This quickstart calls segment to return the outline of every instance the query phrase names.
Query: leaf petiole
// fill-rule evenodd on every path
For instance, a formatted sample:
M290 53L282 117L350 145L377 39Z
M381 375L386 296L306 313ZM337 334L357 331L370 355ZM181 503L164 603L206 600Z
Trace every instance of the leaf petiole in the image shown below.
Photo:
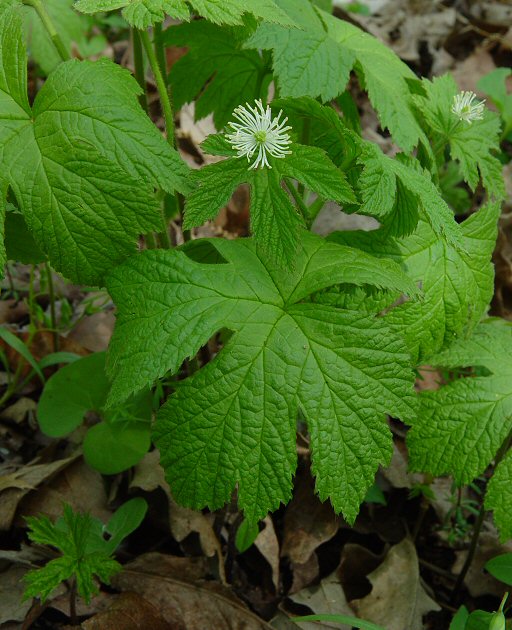
M42 1L40 0L22 0L22 3L27 6L31 6L35 10L48 33L54 45L62 60L63 61L67 61L71 59L71 55L64 44L53 23Z

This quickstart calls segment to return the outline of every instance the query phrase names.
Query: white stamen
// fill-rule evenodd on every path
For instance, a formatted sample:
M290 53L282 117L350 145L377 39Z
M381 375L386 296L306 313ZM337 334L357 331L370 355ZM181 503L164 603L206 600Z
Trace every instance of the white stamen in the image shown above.
M257 156L250 168L266 167L271 168L267 158L267 153L276 158L283 158L292 152L288 150L291 140L287 131L291 130L290 126L285 126L288 119L285 117L281 122L282 109L276 118L272 119L270 106L263 107L261 100L255 100L255 108L248 104L236 108L233 113L233 117L237 119L238 123L230 122L229 125L235 133L226 134L226 138L231 144L233 149L237 151L237 157L247 156L248 163L257 151Z
M458 118L470 124L475 120L479 120L483 118L485 107L485 100L474 102L476 94L470 91L464 91L454 96L453 103L451 110Z

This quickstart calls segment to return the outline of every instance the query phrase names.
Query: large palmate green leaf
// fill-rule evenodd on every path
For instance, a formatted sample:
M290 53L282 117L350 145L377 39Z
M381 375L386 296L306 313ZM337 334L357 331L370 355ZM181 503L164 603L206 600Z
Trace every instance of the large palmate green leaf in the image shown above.
M430 82L424 78L423 84L426 91L426 97L416 96L416 102L427 122L435 144L439 145L439 155L442 160L442 147L449 144L451 156L458 165L462 176L473 191L481 180L491 198L504 199L505 189L502 173L502 165L494 153L499 151L500 119L496 113L485 109L483 119L469 123L459 119L451 110L458 88L453 78L449 75L435 78Z
M112 403L170 371L175 372L186 357L193 356L219 329L226 328L235 333L213 361L182 383L159 412L155 437L161 452L162 462L176 499L187 506L216 508L226 502L237 485L239 501L249 520L254 521L289 498L296 461L295 434L298 409L305 413L312 439L313 469L320 498L330 498L335 508L353 521L378 466L390 458L392 440L383 412L407 418L413 414L412 380L408 354L402 341L392 333L382 318L304 302L311 293L336 283L369 284L414 292L415 288L394 262L376 259L356 250L326 242L304 232L292 271L267 262L252 239L232 241L214 239L198 243L216 249L226 264L195 263L182 251L146 251L114 270L107 284L118 308L118 319L110 350L108 369L113 380Z
M421 221L412 235L401 239L382 236L377 232L334 233L330 238L336 242L355 245L372 254L393 259L403 264L409 276L419 283L423 291L422 300L404 302L391 310L387 316L388 322L404 335L415 364L420 365L463 333L467 336L478 323L486 311L493 293L494 270L491 260L497 234L497 221L500 209L498 204L489 204L467 219L460 227L463 247L457 249L436 235L427 222ZM378 300L376 305L377 311L384 306ZM394 296L389 296L388 306L394 301Z
M186 0L78 0L75 5L76 10L86 13L93 13L101 11L108 11L123 8L123 15L130 24L138 28L144 28L162 21L167 13L175 18L187 20L190 16ZM292 26L293 22L277 5L273 0L191 0L190 4L197 13L213 23L230 25L241 24L243 15L249 13L269 21L284 25Z
M174 104L177 110L195 99L195 119L202 118L213 112L216 128L220 130L228 123L234 109L242 103L251 102L265 96L271 76L264 59L257 51L244 49L242 45L250 30L245 27L222 27L203 20L192 22L188 24L174 25L164 32L163 41L170 46L187 46L188 52L173 65L169 77L172 85Z
M424 136L412 112L412 100L407 81L415 79L415 75L390 49L376 39L350 24L325 13L314 7L306 0L277 0L279 4L301 28L289 30L278 25L263 23L248 41L247 47L273 50L275 73L280 96L309 96L327 101L341 94L345 90L352 68L357 73L380 117L382 126L390 130L398 144L405 150L411 150Z
M299 240L299 234L304 225L304 220L281 185L281 181L288 179L290 186L296 185L291 180L296 180L324 198L342 202L355 202L355 197L343 173L337 169L321 149L292 143L290 147L291 154L282 159L269 157L270 168L250 169L245 157L233 157L204 167L193 174L193 181L197 182L198 188L187 198L185 220L185 227L197 226L214 217L229 200L237 186L247 182L251 188L251 230L256 239L279 264L293 264ZM209 137L204 146L212 151L231 156L236 154L221 136Z
M468 483L485 470L512 429L512 371L510 359L512 348L512 325L504 320L491 319L480 324L469 339L459 339L445 351L430 359L433 365L450 369L461 368L485 368L487 375L472 374L453 380L436 391L422 392L420 396L420 408L417 419L413 421L408 437L410 464L413 470L425 471L436 475L452 474L458 484ZM494 485L497 495L500 477ZM490 501L494 510L493 494L492 490Z
M135 251L139 234L159 228L161 220L153 187L170 191L183 188L187 169L175 151L168 145L138 104L139 86L126 70L106 60L95 63L72 61L61 64L51 75L30 108L26 91L26 57L22 39L19 7L8 0L0 0L0 160L4 177L10 185L39 246L48 255L53 267L77 282L101 283L105 271Z

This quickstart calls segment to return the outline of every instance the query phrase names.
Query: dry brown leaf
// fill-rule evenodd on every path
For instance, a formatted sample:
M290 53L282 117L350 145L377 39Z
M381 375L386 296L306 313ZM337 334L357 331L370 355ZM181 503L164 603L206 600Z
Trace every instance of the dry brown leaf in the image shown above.
M13 565L6 570L0 573L0 625L10 621L22 622L31 607L31 601L22 601L23 594L25 585L22 580L23 577L27 571L27 567Z
M375 554L365 547L358 544L348 543L343 546L339 567L336 572L348 601L365 596L368 592L370 587L370 583L367 576L379 566L383 559L385 552L380 555Z
M307 588L288 597L295 603L309 607L313 614L342 614L354 616L354 612L347 602L345 596L344 592L336 572L321 581L319 585ZM336 623L322 622L321 627L315 622L304 622L299 625L304 630L314 630L319 628L335 628L338 630L350 630L350 626L342 625Z
M373 572L367 576L373 587L370 595L358 600L353 600L351 604L361 618L366 619L382 626L389 630L423 630L423 616L428 612L441 609L426 593L420 579L419 566L415 545L406 537L402 542L391 547L383 563Z
M21 503L19 513L24 516L36 516L42 513L55 520L62 515L63 503L68 503L75 511L88 512L105 522L111 517L112 513L107 507L107 497L102 475L90 468L82 458L67 467L48 484L25 497Z
M268 516L263 520L264 527L259 533L254 542L255 546L263 556L270 566L272 570L272 580L277 593L279 590L279 543L275 531L272 519Z
M115 316L113 311L100 311L84 318L79 321L67 337L80 344L80 346L92 352L99 352L107 350L113 331L115 323Z
M322 503L314 493L314 481L308 470L301 470L297 475L293 497L286 509L284 520L284 531L281 555L289 558L295 564L305 564L314 552L320 545L329 540L337 533L339 526L339 521L333 511L332 507L329 502Z
M313 553L306 562L301 564L295 563L291 563L291 568L293 576L293 581L288 593L292 594L300 591L304 588L316 581L320 573L320 568L317 554Z
M14 324L27 317L28 317L29 311L28 306L26 302L12 299L8 300L4 300L0 301L0 325L9 324Z
M173 626L164 619L156 608L145 599L136 593L127 592L119 595L108 609L95 615L90 619L81 624L82 630L143 630L147 629L154 630L173 630Z
M0 418L20 425L30 414L34 416L37 406L36 402L33 399L25 397L21 397L13 404L2 411Z
M135 468L135 472L130 487L136 487L149 492L161 487L166 494L168 500L169 520L170 528L174 538L179 542L183 541L192 531L199 535L202 550L209 558L219 551L219 542L213 530L209 517L198 511L191 510L178 505L171 496L170 489L165 479L164 472L159 463L159 453L157 449L145 455Z
M113 578L113 585L119 589L137 592L156 607L167 622L171 623L173 630L269 630L270 626L247 609L242 602L235 597L230 589L216 582L203 580L206 573L206 560L202 558L178 558L156 553L149 553L141 556L131 563L125 566L123 572Z
M44 482L50 479L59 472L67 468L79 456L76 455L71 457L46 464L28 465L23 467L18 470L0 477L0 531L6 531L10 528L20 502L31 489L37 487ZM15 485L8 485L11 483Z

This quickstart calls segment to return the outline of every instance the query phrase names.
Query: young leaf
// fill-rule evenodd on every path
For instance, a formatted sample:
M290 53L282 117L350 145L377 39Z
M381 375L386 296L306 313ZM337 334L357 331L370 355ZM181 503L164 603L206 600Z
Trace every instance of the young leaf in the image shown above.
M311 293L340 282L386 286L408 291L414 289L394 264L304 233L296 257L294 270L280 268L262 258L253 240L207 240L227 262L219 265L195 263L180 251L146 251L113 271L107 284L118 308L118 320L110 351L109 371L113 379L112 403L133 391L134 382L143 387L169 371L175 372L186 357L192 356L216 332L224 327L235 333L214 360L181 384L159 412L155 436L175 499L188 506L218 508L229 499L236 484L240 504L249 520L254 522L289 498L296 461L295 434L297 413L300 406L308 422L312 440L314 473L320 498L330 498L335 508L353 522L379 463L388 461L391 454L391 436L383 415L385 411L407 418L412 414L411 375L408 355L401 340L392 334L384 320L302 301Z
M100 11L108 11L123 8L123 16L131 25L141 29L162 21L166 13L175 18L185 20L190 19L186 0L78 0L75 5L76 10L86 13L94 13ZM277 5L273 0L191 0L190 4L197 13L213 23L233 25L242 23L242 18L245 13L250 13L267 21L289 26L294 26L293 22Z
M245 27L237 27L227 28L203 21L194 21L189 24L174 25L165 31L163 40L167 46L188 46L188 53L173 64L169 77L173 91L174 106L178 109L195 99L195 118L200 119L213 112L216 129L222 129L231 118L233 110L242 102L250 102L265 96L271 76L262 57L256 51L243 49L242 45L250 30Z
M104 474L114 474L129 468L138 462L147 452L150 446L151 397L147 391L130 398L130 402L107 411L103 410L111 384L105 375L105 353L101 352L84 357L61 369L48 380L39 401L37 412L40 429L47 435L54 437L67 435L81 424L87 411L95 411L104 420L88 429L83 446L85 459L89 465Z
M193 178L200 186L187 198L185 220L185 227L197 226L214 217L229 200L235 189L242 183L248 183L251 188L251 229L255 238L270 255L281 265L292 265L298 245L300 229L305 223L291 202L289 196L281 186L281 181L287 178L295 179L324 198L331 199L341 202L355 202L355 197L343 173L336 168L321 149L292 143L290 147L291 154L282 159L269 157L269 162L272 168L249 169L247 159L234 157L207 166L194 173Z
M135 251L138 235L159 228L161 220L153 189L156 185L168 191L182 189L187 170L177 153L170 147L139 106L136 98L140 88L127 71L106 60L94 63L73 61L60 64L38 94L31 111L26 94L26 57L22 40L19 8L6 0L0 1L0 162L27 222L42 250L48 255L53 266L75 281L100 284L107 270Z
M142 497L137 497L128 501L118 508L104 528L104 530L110 537L108 541L102 541L106 552L113 553L125 538L139 527L145 517L148 507L147 503Z
M436 391L421 392L419 413L408 435L410 465L413 470L430 472L435 475L452 474L457 484L462 485L471 481L485 470L512 429L512 370L510 366L510 355L512 351L512 326L503 320L490 319L479 325L470 338L458 340L445 351L429 360L432 365L452 369L466 367L483 367L491 373L487 376L471 376L456 379ZM501 505L495 499L504 487L501 483L507 473L507 463L502 463L496 472L488 500L490 510ZM505 526L498 513L497 520L500 527ZM503 495L507 496L511 485L508 478L508 487ZM502 472L497 474L502 465Z
M494 520L499 530L501 542L504 542L512 538L512 522L510 517L512 508L512 451L509 451L503 460L498 464L490 481L489 482L485 499L485 508L493 511ZM509 417L510 419L510 409L508 409ZM508 421L507 426L511 427ZM511 371L509 368L509 375ZM510 393L510 386L508 390Z
M301 29L286 29L278 25L262 23L245 45L249 48L260 48L273 50L274 68L281 96L309 96L327 101L341 94L345 90L352 68L356 71L380 117L382 127L390 130L395 140L406 151L410 151L421 139L426 145L426 139L412 112L412 100L407 81L416 79L414 73L385 45L347 22L342 21L315 8L306 0L279 0L279 4Z
M506 553L494 557L485 564L485 568L492 576L510 586L512 586L512 553ZM508 483L510 483L511 478L509 476ZM499 502L502 503L501 496ZM508 539L510 536L507 536Z
M491 261L497 233L497 221L500 211L499 204L489 204L467 219L460 227L462 239L462 248L457 249L437 236L425 221L421 221L412 236L400 239L393 239L375 232L362 233L358 232L332 234L330 239L340 243L355 245L372 254L391 258L404 265L409 276L419 283L423 290L423 296L421 300L402 303L391 310L387 316L388 323L405 336L414 364L420 365L463 333L469 334L485 313L493 293L494 270ZM388 301L388 307L395 300L392 295ZM383 306L377 301L377 311Z
M452 159L456 161L462 175L472 190L475 190L481 178L484 186L490 197L499 200L504 198L505 192L501 163L493 153L499 150L500 119L496 113L486 110L482 119L468 123L458 118L451 110L458 88L453 78L449 75L435 78L430 82L424 78L423 83L427 97L416 96L416 102L434 136L434 142L442 146L449 144Z
M75 513L69 505L64 505L64 516L54 524L46 517L27 517L27 523L31 530L28 535L33 542L50 545L59 550L64 555L49 562L43 568L30 571L23 577L27 584L24 598L39 597L44 602L55 588L63 581L75 576L77 585L77 592L88 604L93 594L99 592L93 579L98 578L109 585L111 576L121 570L121 565L110 557L110 553L89 549L88 542L97 526L94 519L88 514Z

